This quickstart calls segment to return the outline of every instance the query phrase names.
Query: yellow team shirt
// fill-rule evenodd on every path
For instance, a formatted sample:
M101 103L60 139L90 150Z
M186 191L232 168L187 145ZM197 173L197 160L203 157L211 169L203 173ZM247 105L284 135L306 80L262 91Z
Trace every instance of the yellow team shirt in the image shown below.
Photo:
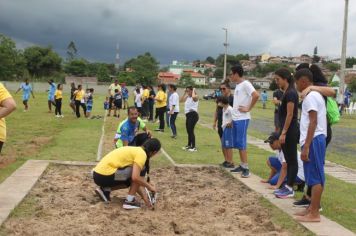
M142 147L125 146L114 150L101 159L94 169L96 173L107 176L114 174L119 168L123 168L129 166L133 166L134 163L138 165L142 170L148 157Z
M144 101L149 98L149 90L148 89L144 89L143 92L142 100Z
M1 118L0 121L0 140L1 142L5 142L6 140L6 125L5 118ZM5 100L12 97L8 91L7 90L1 82L0 85L0 105Z
M78 91L75 96L75 100L80 101L83 99L84 95L84 90L79 90L81 91L76 90Z
M160 90L160 92L159 90L156 96L157 99L162 100L160 101L156 100L156 108L159 108L167 106L167 95L164 91Z
M62 94L62 90L56 90L55 95L55 99L62 99L63 98Z
M119 84L115 85L115 83L112 83L109 87L110 92L111 96L114 96L115 94L115 89L118 89L119 92L121 92L121 86Z

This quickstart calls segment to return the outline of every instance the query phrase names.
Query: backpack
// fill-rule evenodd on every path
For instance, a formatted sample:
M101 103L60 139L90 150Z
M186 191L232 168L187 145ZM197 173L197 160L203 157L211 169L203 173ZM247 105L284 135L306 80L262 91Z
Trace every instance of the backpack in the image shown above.
M329 97L327 97L327 119L329 124L332 125L338 123L340 119L340 115L338 106L336 102L333 98Z

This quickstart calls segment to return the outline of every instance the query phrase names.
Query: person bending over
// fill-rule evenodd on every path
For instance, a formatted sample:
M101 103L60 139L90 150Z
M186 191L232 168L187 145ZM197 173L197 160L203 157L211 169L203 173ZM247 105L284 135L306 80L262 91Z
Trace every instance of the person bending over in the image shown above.
M115 147L118 148L125 146L141 146L145 141L151 137L151 133L147 128L145 124L142 120L142 119L138 117L138 113L137 108L133 107L129 107L128 110L128 118L127 118L120 123L118 127L117 132L114 139ZM145 132L140 132L140 128L143 131Z
M161 147L161 142L157 139L153 138L148 140L140 147L124 147L111 152L104 157L102 159L93 170L93 179L95 184L99 186L95 191L103 201L107 202L111 201L111 196L110 198L111 191L119 189L129 188L128 194L123 204L123 209L135 209L140 208L140 202L136 200L136 194L140 195L146 204L147 207L153 207L144 191L144 187L152 192L156 192L155 186L144 179L145 173L149 174L149 164L151 158L158 153Z

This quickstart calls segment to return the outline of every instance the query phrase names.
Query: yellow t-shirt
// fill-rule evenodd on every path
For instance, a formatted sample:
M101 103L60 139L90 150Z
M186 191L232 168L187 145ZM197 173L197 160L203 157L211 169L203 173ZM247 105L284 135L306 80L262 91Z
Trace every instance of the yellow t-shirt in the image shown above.
M1 142L5 142L6 140L6 125L5 118L1 118L0 121L0 140ZM4 84L0 83L0 105L1 107L1 103L5 100L12 97L11 95L3 85Z
M75 100L80 101L83 99L84 95L84 90L79 90L81 91L76 90L78 91L75 96Z
M119 84L115 85L115 83L112 83L109 87L111 96L114 96L115 94L115 89L118 89L119 92L121 92L121 86Z
M142 170L144 166L147 158L145 151L140 147L125 146L114 150L109 153L104 157L101 160L94 169L96 173L107 176L111 175L115 173L117 169L122 168L129 166L133 166L134 163L138 165Z
M144 101L149 98L149 90L148 89L144 89L143 91L142 100Z
M160 92L159 90L156 96L157 99L162 100L160 101L156 100L156 108L159 108L167 106L167 95L164 91L160 90Z
M63 98L62 94L62 90L58 90L58 88L55 93L55 99L59 99Z

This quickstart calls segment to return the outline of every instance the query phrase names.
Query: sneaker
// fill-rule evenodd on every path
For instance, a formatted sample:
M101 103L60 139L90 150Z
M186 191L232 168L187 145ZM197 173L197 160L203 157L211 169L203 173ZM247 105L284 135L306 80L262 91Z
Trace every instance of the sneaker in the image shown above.
M54 116L58 118L61 116L59 115Z
M243 169L239 164L239 166L229 172L238 173L243 171Z
M285 198L294 197L294 191L292 190L290 190L286 187L281 188L277 193L276 191L275 195L278 199L279 198L283 198L283 199Z
M245 168L242 168L241 178L242 176L242 178L246 178L250 177L250 174L249 169Z
M220 164L219 165L223 167L226 165L227 161L225 161Z
M234 164L229 162L225 161L225 163L221 165L225 168L235 168Z
M183 149L181 150L187 150L191 148L190 146L186 146L181 148Z
M61 118L64 118L64 115L60 115Z
M293 206L298 207L308 207L310 204L311 203L310 200L308 200L304 195L301 200L293 202Z
M186 150L189 150L187 151L193 152L197 152L197 148L196 147L192 148L192 147Z
M100 187L101 188L96 188L95 191L100 198L105 202L107 202L111 201L110 195L110 191L105 191Z
M129 210L133 209L137 209L141 207L139 202L135 200L131 201L125 200L124 205L123 203L123 208Z

